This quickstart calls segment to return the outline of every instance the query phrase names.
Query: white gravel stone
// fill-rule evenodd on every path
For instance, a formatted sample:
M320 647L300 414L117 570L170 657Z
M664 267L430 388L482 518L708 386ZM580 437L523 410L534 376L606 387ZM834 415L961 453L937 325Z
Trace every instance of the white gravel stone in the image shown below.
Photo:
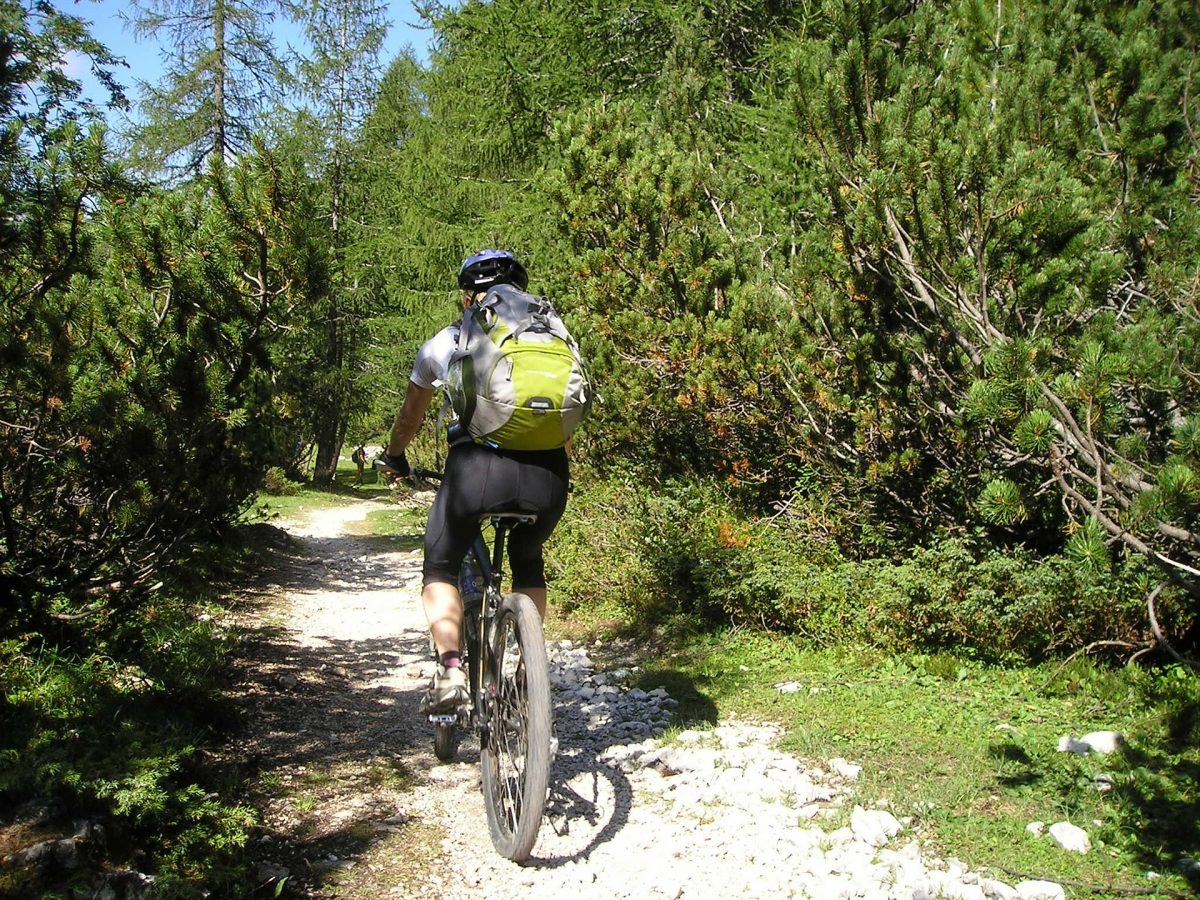
M848 762L844 759L839 757L830 760L829 764L832 770L842 777L850 781L857 780L862 771L862 767Z
M902 830L902 826L894 816L884 810L866 810L856 806L851 815L851 829L857 838L872 847L881 847Z
M1086 831L1068 822L1063 821L1051 825L1048 830L1052 839L1061 847L1069 851L1084 854L1088 853L1091 848L1091 843Z
M981 879L980 884L985 896L991 900L1018 900L1019 895L1016 889L1001 881L993 879Z
M1057 748L1059 752L1067 752L1074 753L1078 755L1087 755L1091 750L1091 746L1069 735L1060 738Z
M1097 731L1086 734L1079 739L1080 743L1086 744L1091 751L1103 754L1113 753L1123 748L1126 743L1126 739L1121 733L1113 731Z
M1037 880L1021 881L1014 887L1020 900L1065 900L1065 891L1061 885L1053 882Z

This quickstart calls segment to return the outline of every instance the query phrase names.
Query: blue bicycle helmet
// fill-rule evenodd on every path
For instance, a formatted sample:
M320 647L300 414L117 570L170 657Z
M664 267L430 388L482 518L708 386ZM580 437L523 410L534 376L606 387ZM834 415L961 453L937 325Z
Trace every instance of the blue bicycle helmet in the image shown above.
M502 250L484 249L466 258L463 263L458 274L458 284L461 289L474 291L485 290L495 284L502 283L511 284L524 291L528 284L528 276L522 264L512 253Z

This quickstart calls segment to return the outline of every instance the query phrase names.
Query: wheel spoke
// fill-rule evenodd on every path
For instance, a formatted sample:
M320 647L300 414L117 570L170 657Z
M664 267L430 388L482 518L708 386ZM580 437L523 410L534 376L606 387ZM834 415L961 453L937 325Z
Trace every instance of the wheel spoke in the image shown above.
M525 757L524 744L527 719L524 708L524 695L519 686L518 675L523 673L519 637L514 619L505 619L502 639L499 643L503 656L499 658L500 681L497 686L496 733L503 751L498 754L499 780L503 794L503 814L510 831L515 831L521 816Z

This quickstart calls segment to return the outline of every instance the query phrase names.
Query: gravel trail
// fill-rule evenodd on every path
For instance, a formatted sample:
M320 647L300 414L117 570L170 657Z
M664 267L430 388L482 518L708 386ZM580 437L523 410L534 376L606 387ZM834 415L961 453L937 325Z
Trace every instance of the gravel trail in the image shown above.
M773 725L733 721L659 741L675 703L663 690L646 693L628 688L631 670L597 671L585 648L557 641L550 648L559 752L552 771L548 809L531 862L521 867L497 857L490 845L479 785L477 744L464 737L455 762L439 764L432 753L432 733L415 710L431 673L424 618L419 605L420 549L352 534L373 504L360 502L316 513L284 527L297 542L278 573L263 573L274 598L262 608L246 671L254 726L246 744L263 773L293 790L269 808L258 873L265 885L284 880L285 896L612 900L616 898L935 898L1061 898L1060 886L1027 883L1014 887L970 872L962 864L923 857L915 836L919 824L854 794L857 767L845 760L803 761L773 749L779 732Z

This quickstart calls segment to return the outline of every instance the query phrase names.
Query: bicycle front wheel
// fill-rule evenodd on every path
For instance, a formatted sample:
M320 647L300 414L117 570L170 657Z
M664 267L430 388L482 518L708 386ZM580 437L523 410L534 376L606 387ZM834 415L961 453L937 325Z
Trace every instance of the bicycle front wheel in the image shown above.
M481 753L482 783L491 838L499 854L518 863L527 860L538 835L546 799L550 766L551 710L548 662L541 622L532 600L524 594L508 594L503 600L496 615L491 643L487 687L489 700L488 737Z

